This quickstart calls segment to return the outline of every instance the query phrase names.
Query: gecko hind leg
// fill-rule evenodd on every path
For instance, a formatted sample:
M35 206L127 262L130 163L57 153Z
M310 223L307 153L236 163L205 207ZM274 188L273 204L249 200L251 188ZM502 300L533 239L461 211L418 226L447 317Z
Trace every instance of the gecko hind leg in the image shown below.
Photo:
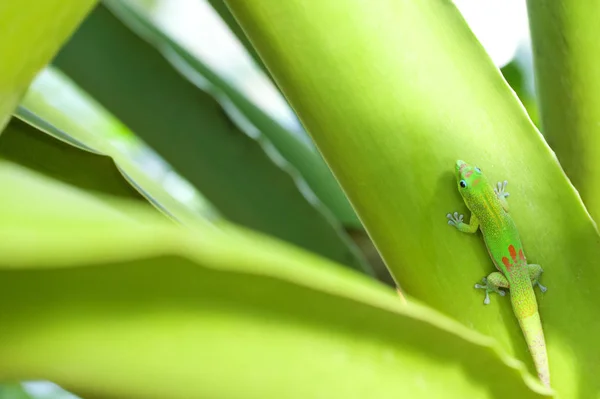
M535 289L536 284L540 289L543 294L547 291L547 287L543 286L539 281L543 272L543 270L541 266L537 264L528 264L528 270L532 285Z
M485 289L485 295L484 304L486 305L490 303L489 293L495 292L502 296L503 296L507 293L499 288L509 288L509 282L503 274L499 272L494 272L485 277L481 280L483 284L475 284L476 289Z

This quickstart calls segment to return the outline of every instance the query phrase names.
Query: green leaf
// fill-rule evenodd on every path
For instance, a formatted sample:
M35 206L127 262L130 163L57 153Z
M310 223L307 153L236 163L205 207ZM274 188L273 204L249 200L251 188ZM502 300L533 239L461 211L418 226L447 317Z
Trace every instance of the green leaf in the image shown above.
M544 266L543 282L550 290L537 298L548 346L553 387L565 397L594 397L600 389L600 362L598 303L600 240L595 226L551 151L500 74L453 4L442 0L408 1L345 2L343 9L334 2L291 0L283 2L254 2L231 0L228 4L315 141L348 196L389 268L406 292L483 333L496 337L506 350L533 367L518 324L507 298L493 298L491 306L484 307L482 294L472 286L494 269L480 235L463 235L447 225L445 215L451 211L467 211L455 186L454 167L457 158L480 165L491 181L509 180L511 212L520 232L529 261Z
M0 133L7 124L13 111L27 87L35 75L54 55L64 41L95 3L93 0L3 0L0 4L0 62Z
M494 340L481 335L419 304L402 305L393 290L355 272L265 236L259 239L210 228L200 230L182 229L150 214L135 220L119 219L103 202L15 165L0 161L0 184L8 190L0 199L0 280L4 283L0 295L0 379L40 377L62 385L83 397L172 398L208 397L213 398L405 397L418 398L441 397L541 397L544 389L525 372L524 366L499 350ZM48 214L32 220L29 209ZM89 219L85 225L78 222L83 214Z
M588 5L573 0L544 4L534 1L527 1L532 41L535 75L540 107L542 127L544 135L555 152L565 171L579 192L589 211L596 221L600 220L600 126L598 116L600 105L600 71L597 66L600 59L600 43L598 39L598 22L600 18L600 4L594 3Z
M299 191L292 176L274 163L263 150L260 143L240 130L224 112L212 95L199 89L179 74L159 52L127 28L101 5L89 17L55 59L56 65L138 135L192 184L228 219L234 222L278 237L345 264L370 272L370 268L335 220L313 199L307 199Z

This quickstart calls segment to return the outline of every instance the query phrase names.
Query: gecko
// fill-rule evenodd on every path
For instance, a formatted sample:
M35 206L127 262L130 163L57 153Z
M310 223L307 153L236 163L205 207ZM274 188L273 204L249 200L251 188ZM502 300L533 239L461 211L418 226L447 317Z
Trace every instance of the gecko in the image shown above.
M542 293L548 289L539 283L543 270L540 265L527 263L520 237L516 226L510 214L507 199L509 194L506 190L507 181L497 183L496 187L492 187L480 169L459 159L455 165L456 178L458 189L467 207L472 212L469 224L463 221L464 216L456 212L447 214L448 224L465 233L476 233L478 229L481 230L487 250L495 266L499 271L490 274L482 279L482 284L475 284L475 288L485 290L484 304L490 304L489 293L496 293L504 297L506 291L501 289L508 289L514 313L519 323L535 365L539 378L544 385L550 387L550 375L545 340L534 290L536 284Z

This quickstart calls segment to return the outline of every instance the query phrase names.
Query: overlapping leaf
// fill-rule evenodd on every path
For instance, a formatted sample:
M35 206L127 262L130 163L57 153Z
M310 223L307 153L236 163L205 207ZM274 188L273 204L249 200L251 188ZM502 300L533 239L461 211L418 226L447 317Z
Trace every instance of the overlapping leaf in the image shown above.
M181 75L157 50L126 27L104 7L98 7L58 55L54 63L138 135L192 184L229 220L278 237L328 257L363 270L371 270L341 227L320 204L304 197L298 189L289 171L284 171L271 160L258 142L244 133L232 121L212 95L198 88Z

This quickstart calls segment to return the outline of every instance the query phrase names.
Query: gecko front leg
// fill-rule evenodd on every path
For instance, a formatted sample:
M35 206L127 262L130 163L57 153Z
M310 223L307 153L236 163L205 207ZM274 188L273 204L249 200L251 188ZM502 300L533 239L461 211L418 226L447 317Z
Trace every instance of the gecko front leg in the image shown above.
M496 188L495 186L494 191L502 206L506 212L509 212L509 206L507 200L506 200L509 195L509 193L505 191L508 182L506 180L502 182L498 182Z
M479 221L474 214L471 215L470 224L463 221L464 216L461 214L459 215L457 211L452 214L447 214L448 224L454 227L460 231L466 233L475 233L479 227Z

